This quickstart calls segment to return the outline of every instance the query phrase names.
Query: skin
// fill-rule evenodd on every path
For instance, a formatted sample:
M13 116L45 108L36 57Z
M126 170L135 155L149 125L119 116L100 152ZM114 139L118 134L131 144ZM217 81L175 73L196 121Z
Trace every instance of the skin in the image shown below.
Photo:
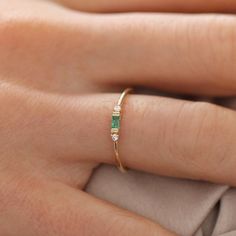
M139 86L170 92L209 96L236 96L235 77L235 16L220 14L224 12L235 12L236 6L235 1L211 1L207 2L198 0L183 1L164 0L150 1L65 1L10 0L0 2L0 101L1 105L0 124L0 235L9 236L35 236L39 235L58 236L80 235L87 236L110 235L114 236L147 235L173 236L174 234L156 223L86 194L83 190L93 171L100 163L114 164L112 144L110 133L111 112L120 94L106 92L120 91L120 87ZM124 105L125 113L122 122L120 151L124 164L130 168L168 176L203 180L236 186L235 160L236 113L232 110L204 102L193 102L156 96L130 95ZM188 14L182 15L171 13L144 13L151 10L159 12L207 12L202 15ZM121 14L92 14L88 11L95 12L126 12ZM137 10L143 13L129 13Z

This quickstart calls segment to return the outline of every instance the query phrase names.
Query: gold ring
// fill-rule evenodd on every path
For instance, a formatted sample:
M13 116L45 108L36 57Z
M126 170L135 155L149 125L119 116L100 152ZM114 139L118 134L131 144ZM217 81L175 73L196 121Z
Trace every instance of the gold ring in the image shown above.
M128 88L124 90L119 99L117 103L114 107L112 115L111 130L111 135L114 146L115 158L116 163L118 168L121 172L125 172L126 170L126 168L124 167L120 158L119 151L119 139L120 127L122 111L122 107L124 100L124 99L128 93L132 91L132 88Z

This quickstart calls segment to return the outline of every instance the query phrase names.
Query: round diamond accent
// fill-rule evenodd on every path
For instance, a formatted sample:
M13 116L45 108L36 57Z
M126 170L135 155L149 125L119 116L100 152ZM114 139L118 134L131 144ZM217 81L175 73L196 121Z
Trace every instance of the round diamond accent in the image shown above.
M119 137L119 135L117 134L112 134L111 136L113 141L115 142L118 141Z
M114 107L114 111L119 112L121 111L121 106L117 105Z

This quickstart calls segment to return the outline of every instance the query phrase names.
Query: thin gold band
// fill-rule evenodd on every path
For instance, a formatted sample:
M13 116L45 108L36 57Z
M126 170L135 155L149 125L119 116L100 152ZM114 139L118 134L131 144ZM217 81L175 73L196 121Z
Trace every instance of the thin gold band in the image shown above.
M111 135L113 142L114 145L115 159L118 169L122 172L126 172L126 168L124 167L120 158L119 151L119 137L121 118L122 110L122 106L125 98L128 93L132 91L132 88L128 88L124 90L119 99L117 103L114 107L112 115Z

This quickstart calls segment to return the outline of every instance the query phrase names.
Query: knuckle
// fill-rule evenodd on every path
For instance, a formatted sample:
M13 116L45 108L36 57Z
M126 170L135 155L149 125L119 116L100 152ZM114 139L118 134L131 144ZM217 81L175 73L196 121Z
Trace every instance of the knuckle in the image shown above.
M191 156L192 160L200 166L202 170L206 170L205 173L211 174L211 172L207 171L209 168L213 168L217 170L227 156L229 146L228 145L231 138L230 133L228 129L229 126L223 122L228 119L229 113L220 107L209 103L201 102L195 104L195 110L199 113L198 120L195 125L195 130L196 131L192 130L193 134L192 140L193 144L191 152ZM222 138L222 134L224 134L224 138Z
M10 9L6 9L6 10L0 19L0 36L1 34L0 41L0 56L4 51L4 56L8 56L12 58L20 55L28 56L33 53L33 45L35 48L35 52L37 52L37 48L43 49L42 46L46 46L46 42L49 41L49 32L52 32L53 28L49 23L47 16L43 17L35 13L34 9L29 13L29 9L23 10L21 9L13 11Z
M216 41L215 46L215 50L219 49L219 52L223 58L222 57L222 61L226 60L229 61L235 60L236 58L235 52L231 49L234 49L236 45L236 31L235 26L236 26L235 22L235 18L231 18L223 17L221 16L216 23L215 31L213 35Z
M197 143L204 139L214 132L216 132L215 131L217 127L217 116L219 111L217 106L211 104L206 102L197 102L193 105L198 119L196 122L195 126L196 128L195 137L196 143Z
M234 66L236 59L236 54L235 50L236 46L236 28L235 17L225 16L212 16L208 24L208 29L207 35L210 52L210 56L209 60L212 66L207 67L211 71L211 75L213 75L213 80L218 81L219 85L229 91L228 85L230 85L230 89L232 89L232 86L235 82L234 74L236 73L235 66Z
M208 27L208 34L210 42L213 46L213 50L220 52L224 58L222 59L225 59L230 60L235 59L235 54L232 54L231 48L232 50L235 46L236 40L235 42L236 36L235 21L235 17L223 16L215 16L210 19Z
M198 159L198 161L205 161L205 158L208 158L210 154L210 149L209 149L216 140L215 139L215 135L218 131L217 117L218 113L218 108L215 106L208 103L202 102L197 102L197 103L193 105L197 119L194 120L191 132L192 132L192 143L193 143L191 152L192 154L193 159L194 157ZM193 154L197 152L198 156Z
M39 39L39 37L32 37L33 28L32 26L33 22L29 19L23 19L20 17L3 16L3 17L0 21L0 69L3 75L7 75L6 79L13 75L15 78L16 74L19 80L19 74L21 74L23 68L27 67L27 71L31 71L29 69L32 64L26 60L33 60L33 51L32 45L36 43Z
M235 77L236 69L235 65L236 57L236 29L235 16L213 14L208 16L202 16L200 20L192 20L186 23L186 45L188 45L186 48L188 57L187 58L193 73L201 73L204 78L202 82L208 86L214 87L218 89L220 88L230 93L236 89L235 82Z
M0 41L1 49L4 49L6 46L8 50L11 48L13 49L11 50L15 50L18 45L19 47L19 42L23 35L25 35L26 31L26 23L30 23L30 19L24 19L24 21L22 17L15 15L17 16L15 16L8 13L2 16L0 20L0 36L1 34Z
M195 102L193 103L187 103L180 108L182 115L178 115L175 120L175 143L172 149L178 151L178 156L180 160L192 166L194 169L202 172L207 167L206 163L211 163L211 160L215 158L215 152L214 147L219 144L219 136L221 132L220 113L221 112L220 108L212 104L205 102ZM185 124L184 133L183 131L183 118L186 122ZM180 133L184 138L179 137Z

